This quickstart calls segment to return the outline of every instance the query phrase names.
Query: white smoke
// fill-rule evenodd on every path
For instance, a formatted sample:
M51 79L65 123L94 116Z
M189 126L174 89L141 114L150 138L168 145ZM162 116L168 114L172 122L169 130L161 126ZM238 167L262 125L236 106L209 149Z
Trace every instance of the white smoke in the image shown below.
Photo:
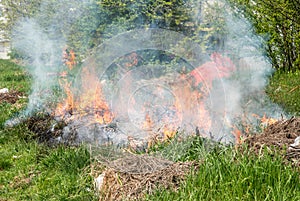
M95 18L95 13L89 10L91 3L90 1L74 0L76 1L62 0L57 1L42 1L40 8L35 17L19 19L13 31L12 38L12 47L18 52L22 54L27 62L26 68L31 73L33 80L31 92L27 109L25 112L26 114L43 109L48 106L45 104L53 99L53 88L58 86L58 81L59 73L63 71L62 62L62 53L68 42L71 32L77 32L81 34L78 39L81 43L82 49L86 48L90 36L87 34L96 28L96 24L89 22L89 27L85 28L85 31L80 32L81 27L80 23L88 11L91 18Z
M235 63L236 69L229 78L224 78L220 75L218 80L214 80L212 89L207 104L216 123L211 125L212 129L211 133L218 139L232 140L228 125L232 125L246 115L248 120L254 119L250 116L254 113L279 116L282 111L275 105L269 102L263 91L268 81L268 77L272 72L272 67L265 56L262 39L254 34L251 24L246 20L235 16L226 3L222 1L195 1L190 15L195 18L192 24L198 24L200 33L194 42L189 42L185 45L180 46L180 41L184 39L181 35L170 31L160 31L161 35L153 33L147 29L128 32L122 35L120 32L126 31L128 27L114 28L114 21L107 32L114 30L118 32L114 37L94 51L95 55L87 60L86 67L96 59L96 67L104 72L117 59L127 54L143 49L155 49L169 51L175 55L182 57L194 67L202 65L211 53L217 52L229 58ZM26 56L29 62L28 69L33 77L32 91L28 103L27 114L37 109L45 109L48 102L53 100L53 88L58 85L58 75L62 70L61 53L66 44L74 42L70 36L75 34L79 39L81 51L89 51L88 46L91 34L99 24L95 10L95 2L78 0L74 1L62 0L58 1L43 1L37 15L33 18L20 20L13 35L13 47ZM220 32L215 32L214 40L209 41L209 32L219 28ZM106 75L99 73L99 78L108 79ZM122 75L116 84L123 85L120 80L126 75ZM195 56L189 61L190 51ZM113 99L115 94L108 95ZM216 69L217 74L223 74ZM125 94L126 96L131 97L132 94ZM107 93L113 92L108 88ZM186 41L192 41L195 37ZM214 23L213 26L207 23ZM181 49L175 46L179 45Z

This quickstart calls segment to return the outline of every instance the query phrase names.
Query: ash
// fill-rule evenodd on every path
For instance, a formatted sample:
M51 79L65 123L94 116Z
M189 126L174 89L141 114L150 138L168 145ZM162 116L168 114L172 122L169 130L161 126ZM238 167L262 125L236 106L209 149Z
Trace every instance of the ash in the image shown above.
M120 129L117 122L115 121L108 124L101 124L96 122L92 120L92 115L88 116L84 116L77 120L65 120L67 123L62 129L61 135L55 138L56 142L71 145L78 145L84 143L91 144L95 146L100 145L115 145L119 147L125 146L128 142L128 135L124 134Z

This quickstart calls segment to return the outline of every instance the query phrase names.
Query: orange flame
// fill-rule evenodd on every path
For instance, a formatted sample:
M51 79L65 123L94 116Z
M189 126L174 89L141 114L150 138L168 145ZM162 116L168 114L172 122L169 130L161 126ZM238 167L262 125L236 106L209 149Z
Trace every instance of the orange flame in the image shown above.
M177 131L175 128L181 127L181 123L197 126L197 130L201 133L197 133L205 137L210 131L212 124L211 115L209 110L206 105L206 103L209 97L209 92L213 86L213 81L222 77L230 77L231 72L235 70L235 66L228 57L224 57L218 53L213 53L211 56L211 61L205 63L187 74L184 74L185 70L183 72L171 85L175 100L174 99L173 107L169 110L175 111L175 115L171 117L166 116L163 121L164 125L162 131L165 140L174 137ZM146 115L144 126L146 128L150 128L150 117ZM236 136L236 142L239 143L241 133L236 130L233 132Z
M268 118L266 115L265 113L261 119L262 124L266 124L268 126L273 124L277 122L279 120L272 118Z
M241 139L242 133L239 129L234 126L234 131L233 129L232 133L235 137L235 141L237 145L240 144L241 144Z
M162 140L165 140L174 138L177 132L177 128L176 130L174 125L164 125L163 131L164 139Z
M194 80L194 86L198 86L201 83L205 85L209 89L213 88L212 87L213 81L219 78L223 77L227 77L231 75L231 74L236 68L235 66L228 57L224 57L220 54L218 53L214 53L210 56L212 61L208 62L207 62L191 71L190 74Z
M74 99L73 94L71 90L71 83L66 80L67 79L62 79L60 82L60 83L63 87L67 97L65 99L63 102L64 103L59 103L56 109L55 114L57 116L62 116L67 113L72 113L72 111L74 107Z
M260 120L262 125L264 126L268 126L273 124L277 122L279 121L276 119L267 117L265 113L262 118L261 116L260 118L260 116L256 114L252 114L252 116L253 116Z
M81 88L82 93L79 98L79 103L78 101L76 105L81 113L88 109L91 110L88 112L91 112L95 114L95 121L101 124L110 123L113 119L113 115L110 111L109 107L104 98L104 96L102 90L102 86L101 82L97 78L93 68L89 68L85 67L82 70L81 78L82 84L81 82L82 90Z
M191 125L196 126L201 131L209 132L212 125L210 111L205 104L209 97L209 92L212 88L214 80L223 77L228 77L235 67L228 57L224 57L217 53L211 54L211 61L200 66L187 74L182 73L171 86L175 97L170 110L175 111L174 115L169 117L167 116L163 117L164 124L161 131L165 140L172 138L176 135L177 129L183 121ZM67 112L71 114L80 114L80 117L87 115L94 117L94 121L100 124L107 124L113 121L114 115L110 110L109 106L105 100L102 84L96 76L95 65L82 68L81 81L81 94L75 96L71 83L67 81L67 73L61 72L61 84L66 94L66 98L63 103L58 104L56 114L60 116ZM138 64L138 56L135 52L124 57L123 65L128 68ZM147 111L142 128L150 132L155 126L155 119L152 119L150 114ZM66 64L70 71L76 64L76 59L74 51L72 49L68 54ZM241 131L234 129L233 133L236 137L236 143L240 143ZM130 79L123 90L130 89L131 79ZM130 104L136 104L134 99L131 99ZM262 117L262 122L267 120ZM200 133L200 135L206 135L206 133ZM192 84L187 81L192 80ZM197 86L201 83L201 88ZM163 93L158 90L158 94ZM123 102L119 103L122 107Z
M55 113L56 116L63 116L67 113L74 114L80 114L77 118L87 115L94 115L94 121L102 124L106 124L112 122L114 116L105 100L104 95L102 89L102 84L96 76L95 70L92 66L91 68L83 67L81 74L81 93L75 97L74 93L75 89L71 87L71 82L67 82L67 75L64 71L63 74L65 76L61 76L60 84L63 88L65 92L66 96L62 103L58 103ZM70 51L70 63L66 62L70 70L74 67L75 63L75 53L72 51Z
M75 53L73 50L70 50L69 57L69 59L66 63L66 64L70 70L72 70L76 63L75 58L76 60Z
M179 82L176 83L173 90L176 97L175 106L176 110L178 114L178 121L183 122L181 121L185 121L193 125L197 125L200 130L209 131L209 130L211 126L211 121L209 112L207 108L206 109L205 101L207 100L207 96L203 95L202 90L201 92L197 90L186 84L186 75L181 75Z
M146 113L145 118L145 119L143 127L145 130L151 130L153 126L153 123L149 114L150 113Z

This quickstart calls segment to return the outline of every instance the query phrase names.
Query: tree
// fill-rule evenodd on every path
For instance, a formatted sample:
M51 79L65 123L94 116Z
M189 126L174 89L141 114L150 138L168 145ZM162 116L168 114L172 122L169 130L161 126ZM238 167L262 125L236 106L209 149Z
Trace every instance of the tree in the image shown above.
M41 2L41 0L1 0L0 3L3 7L2 15L5 19L1 20L0 23L0 28L5 31L5 35L9 38L12 29L20 18L29 17L30 17L34 16L36 12L37 12Z
M215 7L203 0L140 0L136 1L128 0L117 0L113 1L107 0L95 0L89 1L75 0L71 1L67 0L40 0L36 1L30 0L19 0L15 1L9 0L2 0L7 12L8 20L7 24L2 24L10 37L14 27L20 19L25 18L35 19L39 26L43 28L45 33L51 38L61 37L76 53L84 56L90 49L101 44L104 40L123 32L137 28L163 28L183 33L197 42L202 46L203 51L210 50L214 50L222 47L222 43L224 32L224 21L221 15L222 9L214 11ZM204 6L207 11L204 15L203 11Z
M231 5L234 7L237 14L244 16L251 20L257 33L264 37L267 45L266 48L268 55L274 67L281 70L288 71L300 69L300 11L299 13L300 4L300 0L276 0L272 1L262 0L230 0Z

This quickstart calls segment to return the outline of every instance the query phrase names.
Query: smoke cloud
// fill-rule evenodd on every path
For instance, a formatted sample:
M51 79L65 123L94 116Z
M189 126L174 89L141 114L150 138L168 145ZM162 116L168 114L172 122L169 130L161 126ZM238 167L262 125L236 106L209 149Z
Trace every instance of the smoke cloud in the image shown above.
M54 89L59 86L59 76L55 76L64 70L62 63L62 50L68 44L76 45L71 36L76 35L80 40L77 48L79 52L92 52L91 56L83 55L78 55L84 58L83 67L95 67L95 73L102 83L105 96L113 112L118 115L120 129L125 133L137 133L135 137L144 138L147 134L142 128L146 112L153 117L152 121L158 124L163 121L161 117L172 110L165 109L177 101L181 106L181 118L168 114L171 120L178 123L180 128L194 132L194 128L199 126L205 116L210 116L210 124L203 127L207 136L212 135L214 139L229 142L235 140L230 131L234 125L240 126L243 121L255 125L260 122L252 114L265 115L277 118L283 113L279 107L269 101L264 89L272 72L272 68L263 51L263 40L253 32L252 26L246 19L238 18L224 1L194 1L193 9L190 14L193 19L191 24L198 24L200 34L190 37L169 29L161 29L152 23L150 28L128 30L127 25L114 27L114 21L107 29L105 34L114 33L111 38L103 41L98 48L89 49L90 40L100 23L101 10L94 1L77 1L61 0L59 1L43 1L37 15L33 18L22 19L15 28L13 36L13 47L28 58L29 65L28 69L32 75L33 79L32 89L26 113L30 114L37 110L49 110L48 106L55 96ZM153 62L142 62L138 67L130 69L120 65L119 58L125 59L134 52L138 52L137 61L152 58L145 55L150 54L157 59ZM193 98L196 87L201 87L201 91L204 98L200 102ZM162 52L168 62L155 63L158 59L157 52ZM81 81L79 75L74 77L73 84L79 89ZM156 104L142 109L149 101ZM196 79L201 80L202 85L195 86ZM179 78L183 73L187 75L181 82ZM220 21L220 31L214 30ZM84 129L80 129L81 136L86 135ZM206 108L207 113L197 110ZM127 121L131 122L130 126L124 125ZM194 82L189 81L192 76ZM189 97L184 97L188 93ZM218 62L222 63L221 67Z

